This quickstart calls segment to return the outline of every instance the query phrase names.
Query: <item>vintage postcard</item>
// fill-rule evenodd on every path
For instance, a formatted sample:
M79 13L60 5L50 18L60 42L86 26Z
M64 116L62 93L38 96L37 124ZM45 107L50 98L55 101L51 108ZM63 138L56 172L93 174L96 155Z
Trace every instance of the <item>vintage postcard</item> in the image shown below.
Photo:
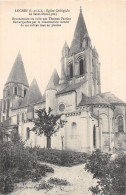
M23 1L0 1L0 139L1 149L0 160L1 164L0 173L0 194L7 193L23 195L34 194L64 195L117 194L125 195L125 166L123 163L126 159L125 153L126 149L126 92L125 88L126 82L126 54L125 50L126 44L126 0L71 0L67 1L59 0L53 0L31 1L25 0ZM114 177L118 183L113 184ZM113 170L117 168L117 175ZM100 181L97 186L98 179Z

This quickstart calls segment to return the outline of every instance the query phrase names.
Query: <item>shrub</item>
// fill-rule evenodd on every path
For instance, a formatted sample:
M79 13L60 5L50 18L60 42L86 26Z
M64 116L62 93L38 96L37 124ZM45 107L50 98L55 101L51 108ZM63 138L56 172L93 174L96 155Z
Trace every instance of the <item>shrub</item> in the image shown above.
M36 185L35 188L37 190L45 189L49 190L53 188L53 185L51 185L47 183L44 181L42 181L42 182Z
M0 175L0 191L2 194L7 193L8 193L12 192L14 188L14 184L11 177L12 176L8 176Z
M89 156L86 163L85 168L87 171L92 173L94 178L99 178L97 179L104 177L108 170L108 164L110 161L111 155L107 153L103 153L99 151L101 150L97 150L93 152L92 155Z
M71 184L66 180L61 179L57 178L50 178L48 181L49 183L57 185L66 185L64 186L69 185Z
M47 173L48 172L54 173L54 169L51 167L47 165L43 164L39 164L40 169L44 169Z
M44 165L40 165L38 162L38 160L35 151L29 147L25 147L25 143L18 139L14 139L14 141L12 142L8 142L0 143L0 192L2 193L6 193L12 191L14 187L14 183L23 182L27 180L32 179L32 181L37 181L41 179L41 177L46 175L46 172L54 172L54 171L51 167Z
M92 154L88 159L86 164L85 169L93 174L93 178L94 178L98 179L97 186L95 187L90 187L90 191L94 192L92 193L94 194L98 194L102 193L107 195L107 194L111 195L115 194L116 195L121 194L119 195L124 195L125 193L125 185L126 179L125 181L126 175L126 155L122 154L123 155L119 155L113 160L111 159L111 155L106 153L102 153L98 150L92 153Z
M32 149L31 153L34 153L35 152L37 156L38 160L43 161L41 162L46 162L62 166L71 166L82 163L85 163L87 158L87 154L85 153L69 151L65 151L50 149L44 149L37 147Z

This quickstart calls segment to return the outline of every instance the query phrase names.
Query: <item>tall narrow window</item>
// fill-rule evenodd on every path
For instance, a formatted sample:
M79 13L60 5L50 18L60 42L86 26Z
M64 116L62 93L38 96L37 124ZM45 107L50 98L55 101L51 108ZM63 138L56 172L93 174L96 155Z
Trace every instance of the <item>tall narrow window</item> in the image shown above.
M123 118L124 117L120 116L118 118L118 131L120 132L124 132L124 123Z
M70 78L73 78L73 65L71 63L69 67L70 69Z
M84 58L83 62L83 66L84 74L86 73L86 60Z
M10 102L8 98L7 101L7 111L6 115L7 113L7 119L9 116L9 112Z
M7 93L9 97L10 94L10 90L8 88L8 92Z
M96 148L96 128L94 124L93 131L93 147Z
M17 116L17 124L19 124L19 113Z
M75 137L77 134L77 126L76 122L73 122L72 125L72 134L71 132L72 137Z
M4 94L5 98L7 95L7 91L5 91Z
M26 139L30 139L30 129L31 128L27 127L26 132Z
M14 94L17 95L17 87L15 85L14 90Z
M24 113L22 113L22 122L24 122Z
M27 91L28 90L24 89L24 98L25 96Z
M4 112L6 108L6 101L4 99L4 110L3 108Z
M86 45L88 48L88 39L86 39Z
M80 75L83 75L84 73L84 71L83 60L82 58L79 62L80 71Z

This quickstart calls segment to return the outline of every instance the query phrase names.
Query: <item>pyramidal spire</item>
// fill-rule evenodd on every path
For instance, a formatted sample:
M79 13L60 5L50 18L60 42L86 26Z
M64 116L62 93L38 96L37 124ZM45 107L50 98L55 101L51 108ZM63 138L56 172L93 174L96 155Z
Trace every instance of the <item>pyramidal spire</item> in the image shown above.
M18 83L22 84L26 86L29 86L27 78L25 71L24 66L21 55L20 51L19 51L13 66L8 78L6 84L11 83L11 82L14 83Z
M25 97L21 105L21 107L24 107L29 105L34 104L38 102L42 101L42 95L40 91L39 87L35 78L33 79L28 91L27 92Z
M80 11L78 19L75 30L73 39L71 44L70 51L71 54L76 53L80 51L82 46L82 42L85 34L88 34L87 28L84 20L82 12L82 8L80 6Z
M65 42L63 48L68 47L69 48L67 41L65 39Z
M55 89L56 89L56 85L60 84L59 83L59 76L56 70L55 68L50 79L47 85L46 90Z

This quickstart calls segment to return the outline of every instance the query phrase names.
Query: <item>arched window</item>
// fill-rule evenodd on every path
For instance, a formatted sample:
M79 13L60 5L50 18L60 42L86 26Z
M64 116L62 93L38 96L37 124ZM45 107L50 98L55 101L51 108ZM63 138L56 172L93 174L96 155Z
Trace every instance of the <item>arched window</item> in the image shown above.
M82 58L79 62L80 74L81 75L85 74L84 73L84 67L83 60Z
M8 88L8 92L7 93L9 97L10 93L9 89Z
M71 64L69 65L70 73L70 78L73 78L73 65Z
M4 104L3 108L5 109L3 109L5 112L6 106L6 101L4 99Z
M19 113L17 116L17 124L19 124Z
M85 75L86 71L86 60L84 59L83 61L84 73Z
M27 127L26 132L26 138L27 140L30 139L30 129L31 128Z
M88 39L86 39L86 45L88 48Z
M79 62L79 71L80 75L82 75L86 73L86 63L85 59L83 60L82 58Z
M93 146L95 149L96 145L96 128L94 124L93 129Z
M72 125L72 134L71 132L72 137L77 135L77 126L76 122L73 122Z
M24 89L24 98L25 96L27 91L28 90Z
M14 88L14 94L17 95L18 90L16 86Z
M4 95L6 98L7 94L7 91L4 91Z
M24 113L22 113L22 122L24 122Z
M7 116L8 119L9 116L9 111L10 105L10 101L11 100L7 99L7 114L6 112Z
M118 131L120 132L124 132L124 123L123 118L124 117L120 116L118 118Z

